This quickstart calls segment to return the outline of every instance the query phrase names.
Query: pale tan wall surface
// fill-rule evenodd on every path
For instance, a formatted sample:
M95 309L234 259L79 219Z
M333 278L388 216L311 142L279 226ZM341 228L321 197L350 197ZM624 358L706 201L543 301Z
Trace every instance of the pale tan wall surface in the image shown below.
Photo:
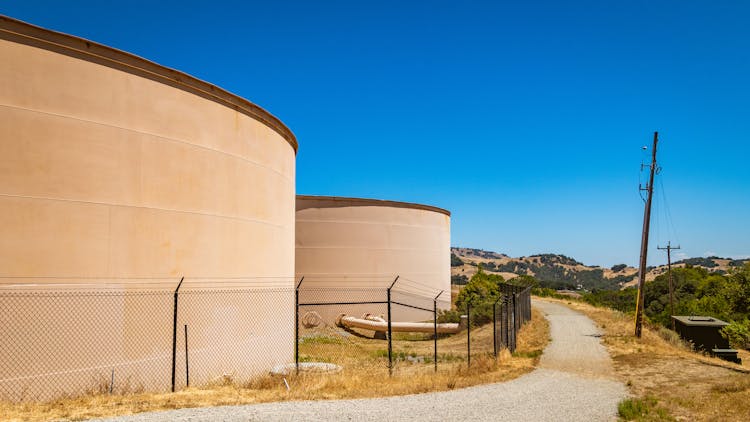
M148 287L172 290L181 276L212 278L205 282L215 288L235 277L253 280L255 288L285 288L279 305L263 305L290 311L294 273L295 165L296 141L286 127L258 107L183 74L96 44L0 17L0 243L0 287L41 284L56 292L60 283L121 283L130 278L160 278L161 285ZM142 324L149 315L138 306L126 306L128 299L88 301L87 319L118 322L98 325L82 336L107 339L108 352L78 359L72 352L37 357L19 356L19 349L0 348L0 361L19 363L0 365L0 391L4 379L30 376L35 372L72 371L86 365L98 367L150 358L171 351L171 322L167 308L168 338L161 325L151 328ZM0 337L24 332L9 326L15 323L64 329L81 317L67 310L61 300L47 301L59 319L45 323L5 314ZM284 344L274 360L288 361L292 352L292 324L260 319L276 326L263 342ZM194 317L210 314L210 306L205 306ZM163 383L160 373L154 379L143 384ZM103 332L110 324L119 337ZM215 97L199 92L198 88L216 93ZM197 334L195 347L200 347L201 336ZM69 348L76 344L60 340Z
M450 307L450 216L448 212L436 208L412 204L344 198L297 196L296 246L296 272L298 278L304 276L307 288L324 285L345 288L353 286L388 286L392 276L401 276L397 286L399 291L411 292L422 297L436 294L441 290L445 291L439 303L440 308ZM325 295L333 301L342 300L350 293L344 292L325 291ZM432 307L432 302L421 299L411 299L404 296L404 300L416 300L420 307ZM409 313L399 311L406 319ZM367 295L378 295L375 290ZM424 320L424 312L419 317ZM366 306L361 309L367 313Z

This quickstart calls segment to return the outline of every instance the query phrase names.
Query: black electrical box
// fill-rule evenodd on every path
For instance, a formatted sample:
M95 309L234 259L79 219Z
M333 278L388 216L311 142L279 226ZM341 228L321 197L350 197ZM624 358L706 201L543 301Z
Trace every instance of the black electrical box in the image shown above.
M675 328L678 333L683 339L691 342L696 350L702 350L722 359L738 363L742 362L737 356L737 351L730 348L728 341L721 335L720 330L725 326L730 325L726 322L709 316L671 316L675 321Z

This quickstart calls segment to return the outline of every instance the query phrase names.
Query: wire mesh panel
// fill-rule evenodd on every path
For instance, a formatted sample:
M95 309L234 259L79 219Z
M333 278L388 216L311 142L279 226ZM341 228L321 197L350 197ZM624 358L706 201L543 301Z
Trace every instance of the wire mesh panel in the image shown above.
M509 337L508 328L509 327L508 320L508 311L507 296L503 296L494 303L493 316L493 331L494 338L493 344L495 357L499 354L501 350L509 348L508 337Z
M298 362L304 366L310 363L331 363L346 369L368 370L388 372L387 339L387 289L380 287L340 288L336 287L303 287L298 288L298 308L296 318L298 322Z
M62 290L53 288L18 289L0 288L0 399L13 401L30 400L48 400L60 397L102 392L164 391L168 389L171 360L171 334L172 294L168 291L137 290L121 288L113 289Z
M401 373L409 373L425 370L433 371L435 358L435 341L437 328L436 323L436 302L433 297L429 297L410 292L392 289L391 294L392 338L392 370Z
M518 300L520 309L520 313L522 324L531 320L531 287L527 287L518 294Z
M284 288L237 287L220 288L221 283L214 283L217 287L196 289L188 288L179 291L176 351L176 389L186 385L201 386L231 382L241 384L277 366L293 362L294 327L292 317L294 310L294 291L292 287Z
M356 370L391 372L398 370L405 371L426 368L434 370L435 321L436 309L448 309L450 305L449 294L443 299L439 299L441 292L411 280L385 276L369 276L330 280L324 278L304 279L297 291L298 361L301 367L310 362L325 362Z
M450 309L450 295L441 298L441 292L410 280L397 279L385 283L368 280L356 287L342 287L341 279L332 283L319 279L306 285L300 284L296 291L296 306L297 346L295 361L300 369L311 362L332 363L346 369L374 371L388 370L392 373L408 374L427 369L436 370L439 363L470 363L471 358L483 360L496 354L504 348L515 351L518 327L530 317L529 289L514 294L516 285L502 289L508 292L495 301L484 301L450 313L450 318L459 322L437 323L438 309Z
M467 347L467 352L472 360L484 358L488 356L494 356L495 351L493 346L495 342L493 316L494 301L485 301L478 304L472 303L466 310L468 320Z

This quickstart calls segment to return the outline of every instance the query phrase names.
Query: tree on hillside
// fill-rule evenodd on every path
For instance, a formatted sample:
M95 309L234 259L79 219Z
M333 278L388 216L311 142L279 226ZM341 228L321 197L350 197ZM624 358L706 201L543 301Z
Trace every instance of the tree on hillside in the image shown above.
M521 274L516 277L509 280L505 283L512 284L517 286L526 287L539 287L539 281L535 277L525 274Z
M464 261L459 258L455 253L451 252L451 267L456 267L464 265Z
M625 264L618 264L611 267L611 271L615 272L619 272L627 268L627 265Z

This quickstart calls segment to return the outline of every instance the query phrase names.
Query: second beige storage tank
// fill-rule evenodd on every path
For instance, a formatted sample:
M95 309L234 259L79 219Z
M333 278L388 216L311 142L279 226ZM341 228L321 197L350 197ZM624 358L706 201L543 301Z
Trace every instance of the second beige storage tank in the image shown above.
M296 203L296 268L297 278L305 277L305 282L341 288L360 286L369 280L374 285L382 286L390 279L399 276L402 281L398 287L424 297L444 290L439 303L439 308L448 308L450 298L450 212L437 207L410 203L359 198L298 195Z

